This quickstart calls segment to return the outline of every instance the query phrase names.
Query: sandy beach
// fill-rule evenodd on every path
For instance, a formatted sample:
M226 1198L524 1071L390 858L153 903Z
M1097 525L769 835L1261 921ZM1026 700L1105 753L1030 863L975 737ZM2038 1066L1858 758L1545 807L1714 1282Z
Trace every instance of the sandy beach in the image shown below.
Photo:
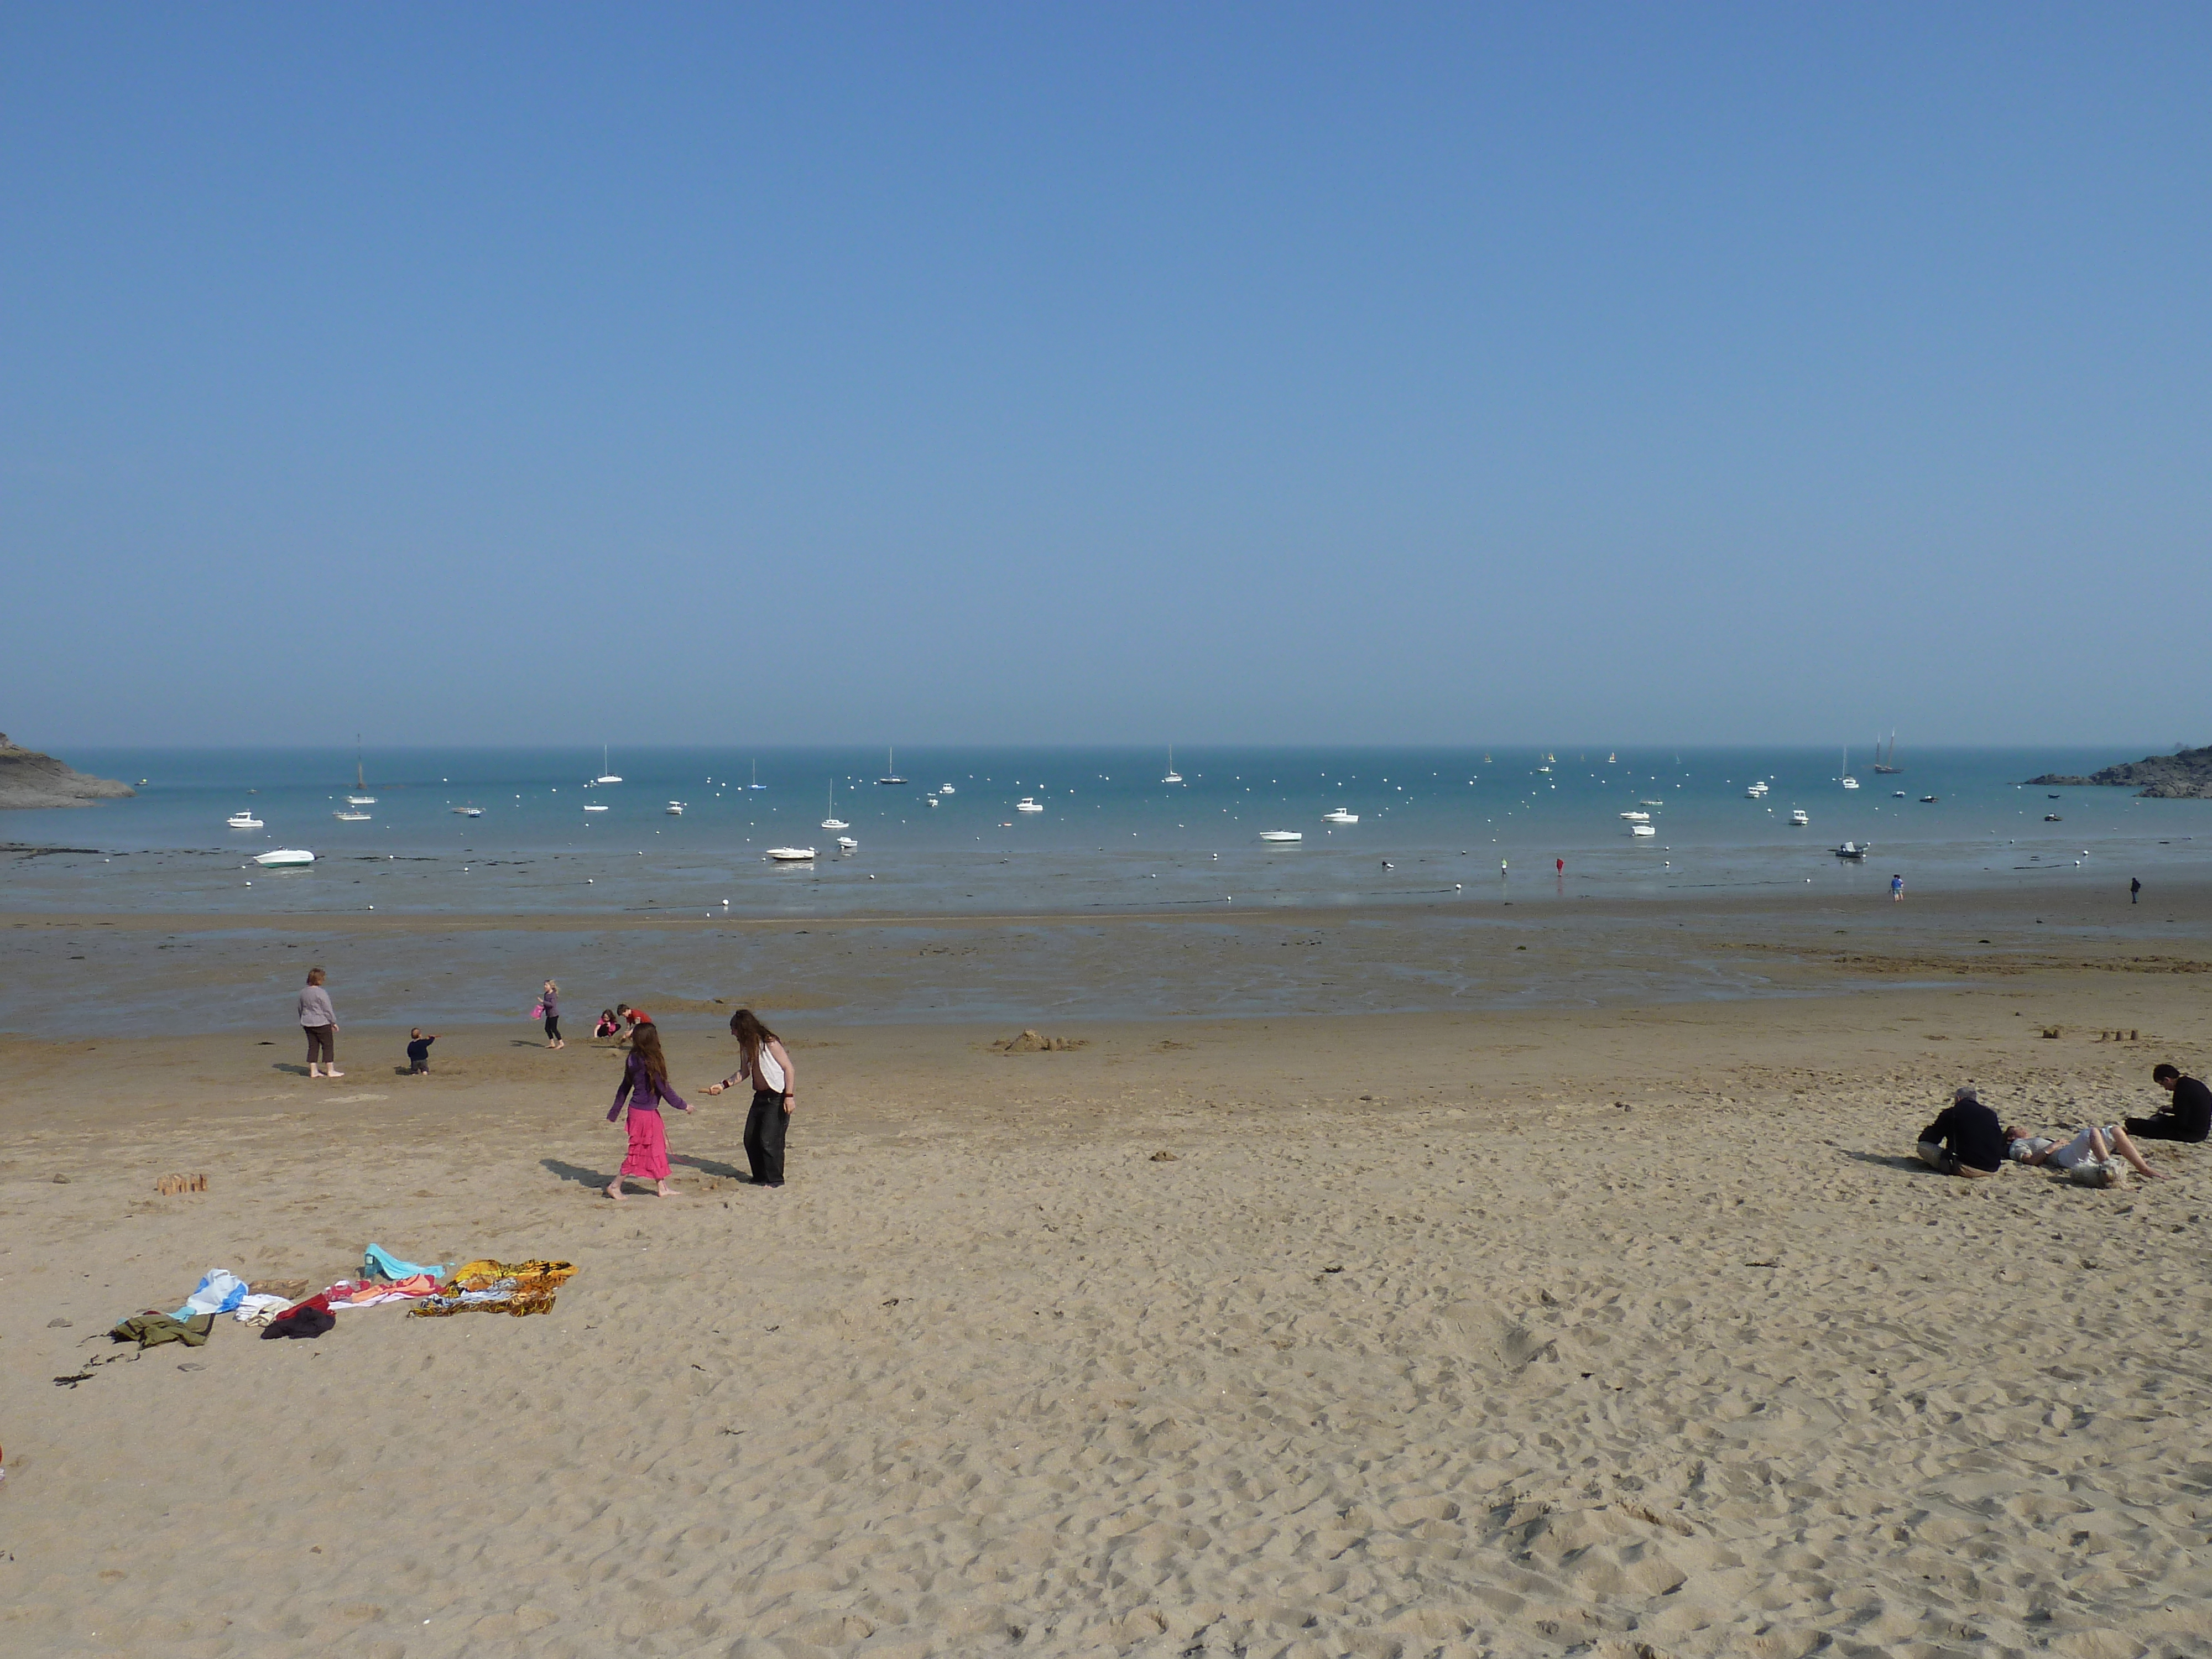
M0 1040L0 1352L6 1367L0 1648L52 1654L670 1655L2184 1655L2212 1646L2212 1440L2205 1428L2212 1146L2145 1146L2167 1182L2089 1192L2025 1169L1970 1186L1911 1163L1912 1133L1966 1079L2008 1117L2052 1127L2152 1110L2151 1063L2207 1064L2203 898L2113 923L1979 901L1895 922L1776 910L1699 924L1767 980L1760 997L1371 1015L1027 1022L1079 1048L1003 1054L1010 1024L834 1022L798 1006L823 986L799 953L776 1018L803 1073L787 1189L739 1185L744 1098L696 1091L736 1066L711 996L656 1008L692 1116L671 1119L678 1197L600 1200L623 1140L603 1120L618 1060L584 1041L549 1054L523 1022L441 1029L430 1078L397 1076L404 1027L348 1023L338 1082L308 1082L280 1008L258 1030ZM124 1315L179 1304L206 1267L322 1284L354 1273L370 1242L415 1261L557 1257L580 1268L545 1316L416 1320L395 1306L347 1312L321 1340L271 1343L224 1319L209 1343L90 1367ZM18 918L0 931L15 971L68 974L67 932L189 933L181 919ZM1667 916L1624 933L1596 919L1534 939L1536 951L1665 954ZM271 969L238 955L147 971L251 989ZM1231 967L1310 934L1284 917L1217 948ZM1159 957L1175 939L1157 931L1084 949ZM207 1192L156 1195L167 1173L206 1174ZM1881 945L1835 937L1835 925L1893 927Z

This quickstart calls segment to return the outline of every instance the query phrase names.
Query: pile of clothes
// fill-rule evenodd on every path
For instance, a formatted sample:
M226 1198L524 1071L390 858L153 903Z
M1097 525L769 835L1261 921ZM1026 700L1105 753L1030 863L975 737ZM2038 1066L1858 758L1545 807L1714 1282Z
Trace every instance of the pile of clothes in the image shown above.
M536 1261L507 1265L488 1260L468 1262L448 1276L443 1266L409 1263L372 1243L365 1250L360 1278L340 1280L312 1297L306 1297L307 1281L246 1281L225 1268L210 1268L184 1306L172 1313L149 1310L119 1321L109 1334L118 1341L135 1341L143 1348L174 1341L197 1346L206 1343L216 1317L224 1314L260 1331L264 1339L313 1339L336 1328L336 1312L405 1302L416 1313L436 1316L471 1310L521 1315L548 1311L554 1305L554 1293L577 1269L570 1263Z

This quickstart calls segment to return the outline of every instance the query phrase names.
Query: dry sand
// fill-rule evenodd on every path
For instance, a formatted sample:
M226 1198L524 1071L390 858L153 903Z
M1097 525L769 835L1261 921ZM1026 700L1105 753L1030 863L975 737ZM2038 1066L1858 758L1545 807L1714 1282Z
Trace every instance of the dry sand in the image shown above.
M2212 1440L2206 1427L2212 1147L2147 1147L2171 1182L2094 1193L2023 1170L1973 1186L1925 1173L1904 1155L1952 1085L1975 1079L2004 1114L2055 1126L2151 1109L2150 1062L2205 1060L2202 974L2098 971L2059 952L1929 989L1576 1012L1073 1024L1073 1052L993 1053L1014 1028L787 1025L804 1086L782 1193L737 1185L742 1097L671 1120L681 1196L597 1199L623 1141L602 1120L617 1062L582 1041L553 1054L504 1030L447 1031L427 1080L394 1075L399 1033L348 1027L343 1080L309 1084L289 1040L0 1041L1 1651L27 1654L648 1655L2182 1655L2212 1651ZM353 1271L370 1240L412 1260L557 1255L581 1267L548 1316L409 1320L395 1307L350 1312L319 1342L265 1342L225 1320L208 1346L84 1370L118 1316L181 1301L204 1267L324 1281ZM712 1014L665 1018L679 1087L734 1067ZM208 1193L156 1196L167 1172L208 1174ZM1954 973L1923 951L1895 973Z

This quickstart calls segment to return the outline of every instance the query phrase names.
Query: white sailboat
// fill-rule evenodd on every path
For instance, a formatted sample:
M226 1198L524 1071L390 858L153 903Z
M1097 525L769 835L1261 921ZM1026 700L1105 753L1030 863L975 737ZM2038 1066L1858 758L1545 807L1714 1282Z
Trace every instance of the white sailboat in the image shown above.
M357 733L356 791L346 796L349 806L358 807L376 804L376 798L367 791L359 736Z
M1844 749L1843 757L1842 775L1839 780L1840 785L1845 790L1857 790L1860 787L1858 780L1850 774L1848 756L1848 746Z
M762 790L767 787L757 781L757 763L756 759L751 763L751 771L750 781L747 787L752 790Z
M834 803L835 787L833 779L829 788L829 815L821 823L820 827L826 830L842 830L851 827L848 822L838 818L836 814Z
M591 781L601 785L620 784L624 781L621 776L611 773L608 747L603 744L603 774Z
M1167 770L1160 781L1164 784L1175 785L1182 783L1184 780L1181 774L1176 769L1173 759L1173 747L1170 743L1168 750L1168 763Z

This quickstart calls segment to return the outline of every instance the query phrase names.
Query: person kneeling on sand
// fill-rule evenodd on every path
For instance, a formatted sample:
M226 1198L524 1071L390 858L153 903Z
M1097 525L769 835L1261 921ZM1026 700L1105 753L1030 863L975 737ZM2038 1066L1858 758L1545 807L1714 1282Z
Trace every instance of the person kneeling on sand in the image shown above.
M1991 1177L2000 1173L2007 1159L2005 1136L1996 1115L1980 1101L1972 1086L1957 1089L1953 1103L1918 1135L1916 1151L1921 1160L1941 1173L1973 1178Z
M2142 1138L2203 1143L2212 1134L2212 1091L2202 1081L2181 1073L2172 1064L2161 1062L2154 1068L2154 1080L2172 1097L2167 1107L2148 1118L2128 1118L2125 1127L2132 1135Z
M2124 1180L2123 1162L2148 1180L2162 1179L2140 1155L2125 1130L2117 1125L2084 1127L2068 1141L2030 1134L2015 1125L2005 1129L2008 1155L2014 1161L2030 1165L2048 1165L2061 1169L2075 1184L2100 1188L2118 1185Z

